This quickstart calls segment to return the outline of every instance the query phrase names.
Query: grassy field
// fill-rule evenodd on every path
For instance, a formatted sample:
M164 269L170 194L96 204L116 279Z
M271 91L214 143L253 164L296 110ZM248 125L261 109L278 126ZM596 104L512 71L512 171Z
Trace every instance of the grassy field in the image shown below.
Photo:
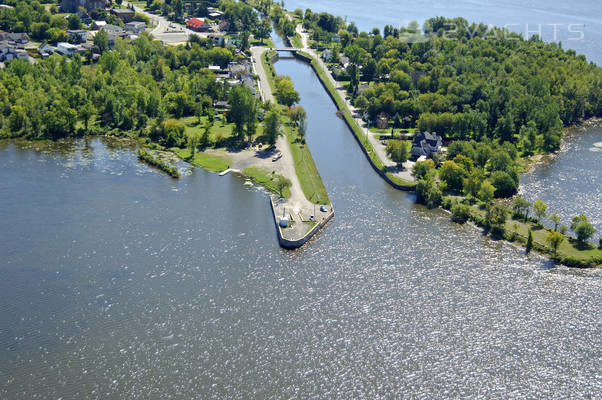
M230 139L234 139L234 124L226 122L225 115L220 115L220 120L215 120L210 132L209 137L211 142L214 143L218 141L222 143L222 145L216 147L222 147L228 144ZM190 117L185 117L178 120L185 125L185 134L193 134L201 137L205 130L204 127L208 121L206 116L201 117L201 125L198 124L198 118L194 116ZM255 137L256 138L260 137L263 133L263 126L260 122L257 126Z
M299 34L297 33L295 33L295 35L289 38L293 47L299 48L303 48L302 40Z
M171 150L184 160L185 160L196 166L215 172L219 172L224 170L228 168L230 164L229 158L217 156L203 152L195 152L194 160L189 158L191 154L189 149L183 149L175 148Z
M314 161L308 146L300 141L295 128L287 125L283 128L291 149L296 173L305 196L307 199L316 204L330 204L329 198L321 177Z
M553 250L546 241L546 238L551 229L546 227L542 227L532 222L525 222L520 219L516 219L509 217L504 225L505 233L505 238L515 241L525 246L529 229L531 229L534 245L534 249L545 254L553 255ZM560 245L555 256L560 261L569 264L575 263L575 266L584 265L591 266L602 263L602 250L592 245L584 247L578 243L576 239L566 234L565 239ZM485 218L485 210L481 209L478 205L473 205L471 212L481 218Z
M369 128L370 132L377 134L383 134L386 136L391 134L391 128L382 129L373 127ZM415 132L415 128L412 128L408 129L394 129L394 134L412 134Z
M280 195L276 183L279 179L283 178L282 176L259 168L247 168L242 171L242 174L248 177L255 182L265 187L276 194ZM285 188L282 193L282 197L286 198L290 197L291 193L289 188Z
M305 196L307 199L316 204L331 204L327 192L308 147L300 141L295 128L290 126L290 120L285 117L283 122L283 131L286 136L290 146L293 158L296 173ZM270 86L273 91L274 83L274 79L270 71L274 71L274 68L269 59L274 52L268 52L262 58L263 65L267 73ZM283 112L286 107L278 105Z

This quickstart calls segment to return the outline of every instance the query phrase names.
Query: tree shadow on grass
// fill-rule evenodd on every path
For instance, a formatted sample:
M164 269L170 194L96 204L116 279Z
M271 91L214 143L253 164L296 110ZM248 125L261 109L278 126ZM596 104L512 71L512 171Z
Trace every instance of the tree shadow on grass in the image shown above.
M407 170L402 166L396 165L394 166L385 166L385 172L396 173L403 172Z
M596 247L594 246L588 242L581 242L573 238L569 238L569 243L576 249L580 251L588 250L592 250Z

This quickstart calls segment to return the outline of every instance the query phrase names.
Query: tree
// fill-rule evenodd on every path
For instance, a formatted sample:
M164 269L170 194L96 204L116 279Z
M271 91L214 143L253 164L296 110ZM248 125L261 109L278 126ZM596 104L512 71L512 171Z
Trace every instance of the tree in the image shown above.
M265 125L264 130L264 134L267 138L267 142L272 146L276 143L277 137L280 131L280 124L281 126L280 117L278 111L272 110L267 113L264 122Z
M538 200L533 203L534 214L535 213L538 223L541 224L542 220L547 217L547 204L540 200Z
M230 109L227 116L229 120L235 124L235 131L240 141L245 133L245 127L252 119L256 119L257 111L255 100L250 90L244 86L234 86L230 93L229 101Z
M484 178L482 170L478 169L474 169L470 176L463 180L463 191L466 196L470 199L474 199L478 198L478 193L481 187L482 181L483 183Z
M489 228L495 231L501 232L505 223L507 216L507 209L503 205L499 204L494 204L488 206L485 219Z
M416 187L416 192L419 201L423 202L428 208L432 208L436 207L440 205L442 200L442 192L441 190L435 181L433 172L422 179L418 180Z
M400 129L402 125L400 117L398 113L396 113L394 117L394 121L392 127L392 132L391 130L392 135L394 133L394 129Z
M519 195L517 195L513 202L512 207L513 210L516 216L522 215L525 219L525 223L527 221L529 212L531 205L523 196Z
M249 47L249 39L250 35L249 31L246 30L240 33L240 47L242 51L246 51Z
M471 214L471 208L469 205L461 203L457 203L452 206L451 210L452 214L452 221L462 224L466 222L470 218Z
M81 29L81 21L80 17L76 14L70 14L67 21L68 23L68 29L72 30L76 30Z
M190 159L194 159L195 153L197 148L199 144L199 137L195 134L188 134L186 140L187 138L187 143L190 150L191 156L190 154Z
M554 230L556 231L558 226L561 222L561 217L555 212L551 214L549 218L554 224Z
M533 244L532 230L530 229L529 228L528 235L526 245L526 252L528 253L532 250Z
M577 237L577 239L581 244L585 244L597 231L590 223L585 215L581 214L582 215L577 216L572 219L571 228L575 233Z
M478 198L484 202L486 204L490 204L493 199L496 188L487 180L485 180L481 185L481 187L478 193Z
M418 180L425 178L430 172L435 170L435 165L432 159L428 159L424 161L419 161L414 164L411 174Z
M453 160L449 160L444 162L439 171L439 175L442 181L446 182L448 188L454 190L460 191L462 188L464 178L468 175L467 171L459 165Z
M109 49L108 39L108 35L106 31L102 30L99 30L94 37L93 41L94 45L98 48L98 50L101 54Z
M92 117L96 111L92 102L88 101L80 108L79 113L80 118L84 121L86 132L88 129L89 121Z
M287 178L280 176L276 181L276 187L281 198L282 196L283 198L283 194L286 188L289 188L292 184L292 182Z
M504 151L500 149L494 152L491 157L489 161L493 171L504 171L508 169L512 164L512 160L508 154Z
M294 86L292 81L289 76L285 76L280 75L275 78L276 96L280 103L290 107L295 103L300 101L299 93L294 90Z
M262 44L264 43L264 40L270 37L271 30L271 26L268 20L263 20L262 22L258 24L255 30L254 35L257 39L260 39Z
M557 250L561 243L565 240L565 236L563 235L559 232L555 230L549 232L546 238L546 242L552 247L554 255L556 255L557 254Z
M307 114L305 110L302 106L290 106L286 111L294 126L299 126L299 125L303 119L304 121L307 117Z
M495 197L509 197L516 193L517 189L517 184L507 172L503 171L496 171L491 174L490 178L492 183L496 187Z
M389 140L385 149L388 157L398 165L398 167L402 167L403 163L407 161L409 156L409 152L407 144L405 141L397 140Z

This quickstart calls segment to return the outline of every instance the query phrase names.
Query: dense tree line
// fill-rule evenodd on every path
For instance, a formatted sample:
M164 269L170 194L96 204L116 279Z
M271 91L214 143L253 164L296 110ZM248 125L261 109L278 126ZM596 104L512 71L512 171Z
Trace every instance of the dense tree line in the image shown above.
M395 115L410 117L419 129L439 132L449 139L476 140L488 139L514 143L521 152L528 154L541 151L551 151L558 148L562 127L573 124L582 119L602 115L602 70L571 50L565 51L558 44L541 42L536 36L526 41L521 36L498 29L491 29L485 25L470 24L464 19L435 18L427 21L424 35L415 26L401 29L386 27L384 38L376 28L372 33L358 32L354 25L344 26L338 18L331 18L306 10L303 23L311 29L320 49L327 46L342 50L352 63L340 78L350 81L349 91L356 105L365 112L367 121L376 121L379 116L385 116L392 119ZM443 37L446 24L454 24L459 27L455 33ZM340 38L340 43L331 43L335 31ZM361 81L371 83L367 89L360 87Z
M80 134L105 132L110 130L129 131L148 136L168 146L181 145L185 140L182 127L170 119L194 115L213 115L213 102L220 100L228 100L229 88L226 83L218 82L213 73L205 67L216 64L224 67L234 59L233 50L227 48L213 47L211 41L195 38L188 46L165 47L144 33L132 43L116 39L115 50L104 52L97 64L87 64L85 59L76 55L72 59L54 55L33 65L20 60L12 60L0 73L0 132L3 137L51 138L56 139Z

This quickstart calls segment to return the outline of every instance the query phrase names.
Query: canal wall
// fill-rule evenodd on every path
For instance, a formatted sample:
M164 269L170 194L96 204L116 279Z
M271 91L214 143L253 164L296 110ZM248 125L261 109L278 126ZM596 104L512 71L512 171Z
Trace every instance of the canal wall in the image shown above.
M339 111L343 114L343 119L348 128L351 130L363 153L364 153L373 169L390 185L396 189L406 191L414 191L414 186L403 185L396 183L387 175L385 171L376 164L358 135L359 135L354 126L355 122L353 120L349 121L352 117L348 116L344 109L343 110L336 99L337 93L333 93L330 88L324 80L325 79L317 68L312 57L298 52L294 52L295 58L308 63L312 68L326 91Z
M326 217L320 222L310 229L306 234L299 238L295 239L289 239L284 237L283 233L278 220L276 213L276 206L271 195L270 198L270 204L274 220L276 227L278 238L280 246L287 249L295 249L301 247L328 223L334 216L334 209L331 203L330 210Z

